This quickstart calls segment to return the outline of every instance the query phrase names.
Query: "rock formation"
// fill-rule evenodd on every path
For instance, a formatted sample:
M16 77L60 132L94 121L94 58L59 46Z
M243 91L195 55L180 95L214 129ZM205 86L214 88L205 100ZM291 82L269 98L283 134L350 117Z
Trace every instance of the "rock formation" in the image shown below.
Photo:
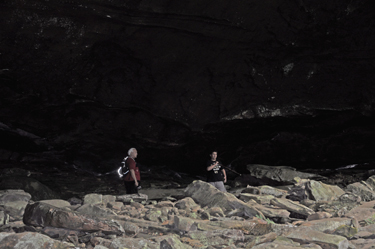
M211 147L217 147L224 161L242 166L248 163L291 165L312 164L329 167L345 164L370 162L373 158L374 124L374 33L373 2L368 0L350 1L289 1L285 0L267 1L202 1L198 3L189 1L86 1L6 1L0 4L1 35L0 44L0 160L13 163L57 162L73 164L77 167L103 173L114 169L130 147L140 147L140 160L147 165L155 164L198 171L198 161L204 160Z

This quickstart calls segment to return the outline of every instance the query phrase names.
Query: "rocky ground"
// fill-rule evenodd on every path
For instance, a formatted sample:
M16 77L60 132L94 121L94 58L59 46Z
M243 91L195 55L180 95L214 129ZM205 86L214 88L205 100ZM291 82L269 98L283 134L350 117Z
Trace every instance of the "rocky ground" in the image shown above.
M114 174L96 175L76 170L75 174L68 174L69 165L52 168L48 172L40 172L17 168L4 169L1 175L0 190L0 248L92 248L101 249L110 248L290 248L374 248L375 234L375 178L369 165L360 165L330 172L302 172L286 166L247 165L248 173L240 176L227 170L230 180L227 185L228 193L222 193L203 181L201 176L191 176L165 169L148 169L143 172L142 189L138 195L126 195L121 183Z

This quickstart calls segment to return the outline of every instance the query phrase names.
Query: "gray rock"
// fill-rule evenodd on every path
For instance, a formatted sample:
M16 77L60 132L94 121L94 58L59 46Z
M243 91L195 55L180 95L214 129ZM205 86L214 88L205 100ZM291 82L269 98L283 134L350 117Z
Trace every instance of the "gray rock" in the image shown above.
M89 194L85 195L83 200L83 204L91 204L93 205L98 204L102 204L103 199L103 195L99 194L92 193L94 194Z
M8 224L9 220L9 215L4 212L5 211L0 211L0 226Z
M200 241L204 246L212 246L227 245L232 244L235 242L243 242L244 240L244 235L242 230L232 229L221 229L223 230L203 231L191 231L186 234L186 236L190 237L192 239Z
M351 218L343 217L345 218L340 218L334 217L336 218L331 218L314 220L305 222L299 226L300 228L307 227L312 229L318 231L326 233L331 233L341 226L351 226L357 228L359 228L359 224L355 218Z
M324 178L318 175L309 173L305 173L298 171L294 168L287 166L272 166L257 164L250 164L246 166L250 173L251 176L261 179L268 179L277 183L284 185L291 184L295 183L295 178L297 177L303 179Z
M297 242L304 243L314 243L319 245L323 248L348 249L349 245L349 241L344 237L338 235L334 235L328 234L306 227L301 227L288 234L286 237L291 239Z
M110 217L118 215L113 211L110 209L106 208L102 208L102 207L90 204L85 204L74 210L77 212L81 214L93 217L103 218Z
M116 196L116 201L119 201L125 203L123 204L128 204L133 201L143 203L141 202L146 202L148 200L148 196L140 193L141 194L136 194L122 195Z
M260 211L255 208L236 198L233 194L226 192L222 192L206 182L200 180L196 180L187 187L185 191L186 196L190 196L194 201L203 207L207 206L208 207L217 206L221 207L224 212L229 212L235 209L242 209L247 216L251 217L256 216L265 217Z
M31 199L31 195L23 190L21 189L9 189L7 190L1 190L0 193L0 205L2 205L4 203L16 201L22 201L27 202Z
M47 204L60 208L69 207L72 205L67 201L59 199L52 199L50 200L43 200L39 202L43 203L47 203Z
M310 192L312 197L312 200L319 201L330 201L338 199L341 196L346 192L339 187L338 186L325 184L321 182L313 180L311 180L307 182L306 187Z
M287 199L279 198L275 198L271 200L270 203L278 207L285 209L289 211L303 215L307 217L308 216L314 213L315 213L315 211L297 202L292 201Z
M52 239L48 236L37 233L27 232L22 233L0 233L0 248L25 249L25 248L30 249L52 248L57 249L70 249L74 247L74 245L70 243L65 243Z
M357 195L360 196L363 201L370 201L375 200L375 193L373 189L370 185L363 181L361 182L356 182L348 185L345 189L347 191Z
M32 196L32 200L37 201L41 200L54 199L60 199L60 197L57 193L53 191L48 187L40 182L32 178L26 177L11 177L7 178L4 178L0 179L0 189L19 189L23 190L28 193Z
M49 226L53 227L84 231L101 231L107 234L123 234L124 232L123 228L118 223L110 221L100 221L91 217L86 216L79 213L58 208L48 204L44 203L36 202L38 203L30 204L26 207L25 212L23 219L23 222L28 225L43 227Z

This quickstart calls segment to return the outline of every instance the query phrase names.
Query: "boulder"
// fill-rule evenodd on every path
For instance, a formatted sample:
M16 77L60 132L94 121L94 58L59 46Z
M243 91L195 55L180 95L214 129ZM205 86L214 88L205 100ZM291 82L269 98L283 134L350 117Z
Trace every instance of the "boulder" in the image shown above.
M116 196L112 195L103 195L102 198L102 204L106 205L111 202L115 202L116 200Z
M348 185L345 189L347 191L357 195L360 196L363 201L370 201L375 200L375 193L372 188L371 185L363 181L361 182L356 182Z
M8 178L4 178L0 179L0 189L19 189L23 190L28 193L32 196L32 200L36 201L50 199L60 199L60 197L57 193L53 191L48 187L35 179L27 177L6 177Z
M48 236L37 233L27 232L21 233L0 233L0 248L25 249L40 249L44 248L63 249L69 249L74 248L74 244L59 241L52 239Z
M39 202L44 203L60 208L69 207L72 205L67 201L59 199L52 199L50 200L43 200Z
M106 208L102 208L102 207L90 204L85 204L75 210L78 213L92 217L104 218L109 217L116 216L117 214L113 211L110 209Z
M260 195L271 195L275 197L282 198L280 197L285 197L288 193L288 191L276 188L271 186L263 185L264 186L259 186L258 188L260 191Z
M298 171L295 168L287 166L272 166L257 164L249 164L246 168L250 171L250 175L257 178L262 179L268 179L273 182L280 185L286 185L295 183L295 178L297 177L303 179L323 178L322 176L310 173L306 173Z
M239 199L245 202L250 202L248 201L252 200L260 204L266 205L264 204L270 204L270 201L276 196L270 195L261 195L246 193L241 193L239 197Z
M351 240L350 243L352 246L351 248L369 249L373 249L375 244L375 239L357 239L355 240Z
M62 240L68 237L69 236L81 236L85 235L85 232L81 231L74 230L62 228L50 227L45 227L42 229L42 233L49 236L51 238L57 239L58 240Z
M179 209L190 209L190 210L195 208L199 206L193 199L194 198L188 197L186 197L176 202L174 206Z
M119 201L125 203L123 204L127 204L133 201L138 202L146 202L148 200L148 196L144 194L140 193L138 194L132 194L122 195L116 196L116 201Z
M1 190L0 193L0 205L2 205L4 203L16 201L22 201L27 202L31 199L31 195L23 190L21 189L9 189L7 190Z
M290 212L287 210L286 209L271 205L272 206L266 206L256 203L250 201L246 203L248 204L259 210L261 210L265 217L270 218L287 218L290 216Z
M4 225L8 224L9 220L9 215L3 211L0 211L0 228L3 224Z
M366 183L372 187L372 189L375 189L375 175L373 175L369 177L366 181Z
M244 202L236 198L233 194L226 192L222 192L206 182L200 180L196 180L191 183L185 190L185 195L190 197L197 203L203 207L208 206L206 207L220 206L224 212L229 212L236 209L240 209L243 210L244 214L250 217L258 216L264 218L264 215L259 210Z
M184 232L187 232L191 230L197 230L197 228L196 221L190 218L179 216L175 216L173 226L174 224L174 229L177 229Z
M349 241L344 237L343 236L327 234L307 227L301 227L288 234L286 237L300 243L312 243L317 244L323 248L324 249L332 249L330 248L339 249L347 249L349 246Z
M25 212L23 219L23 222L28 225L36 226L41 227L47 227L47 226L59 228L63 228L90 232L97 231L101 231L108 234L123 234L124 232L123 228L118 223L110 221L100 221L92 217L86 216L79 213L58 208L48 204L39 202L33 203L35 204L30 204L26 207Z
M352 209L344 215L347 217L353 217L357 219L359 223L364 225L371 224L375 222L375 209L373 208L375 205L375 201L371 201L358 206Z
M283 249L307 249L305 248L314 249L321 249L323 248L314 243L301 243L294 241L291 239L284 237L277 237L276 239L270 242L266 242L255 246L252 246L253 242L248 243L246 248L257 249L268 249L272 248Z
M83 200L83 204L90 204L94 205L97 204L101 204L103 199L103 195L99 194L92 193L90 194L85 195Z
M25 192L22 190L2 190L4 191L0 191L0 204L5 212L7 214L16 219L22 219L22 217L24 213L25 208L31 198L30 194Z
M192 247L186 244L183 244L180 240L178 236L174 234L174 235L163 236L159 239L161 239L160 245L160 249L191 249Z
M280 198L275 198L270 201L271 204L276 206L287 210L307 217L308 216L314 213L315 213L315 211L297 202L286 199Z
M221 229L223 230L203 231L191 231L184 235L194 240L198 240L199 241L205 246L215 246L232 244L239 241L241 242L244 241L244 236L243 231L235 229Z
M251 238L249 242L246 243L246 247L244 248L255 248L253 247L259 244L263 244L268 243L273 241L277 238L277 234L273 232L270 232L270 233L260 236L255 236Z
M160 249L160 242L156 242L151 239L152 237L148 239L144 238L126 238L121 237L111 240L100 238L94 238L89 242L94 245L99 246L99 245L109 249L115 249L130 248L134 248Z
M345 194L345 191L343 190L339 187L338 186L325 184L321 182L313 180L309 180L307 184L307 188L310 192L311 194L312 200L319 201L330 201L338 199L341 195Z
M332 233L338 228L343 225L347 226L351 226L359 229L359 225L356 219L350 218L345 218L347 217L343 218L331 218L314 220L305 222L299 226L300 228L307 227L320 232L327 233Z
M307 219L309 221L322 219L331 218L332 216L333 215L327 212L317 212L313 214L308 216Z

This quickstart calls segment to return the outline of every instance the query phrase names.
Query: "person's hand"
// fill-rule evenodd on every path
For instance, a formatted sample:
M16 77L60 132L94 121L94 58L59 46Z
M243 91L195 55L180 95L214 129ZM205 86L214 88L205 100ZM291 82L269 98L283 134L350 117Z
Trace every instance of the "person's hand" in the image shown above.
M139 184L136 180L135 182L135 186L139 187L138 186Z

